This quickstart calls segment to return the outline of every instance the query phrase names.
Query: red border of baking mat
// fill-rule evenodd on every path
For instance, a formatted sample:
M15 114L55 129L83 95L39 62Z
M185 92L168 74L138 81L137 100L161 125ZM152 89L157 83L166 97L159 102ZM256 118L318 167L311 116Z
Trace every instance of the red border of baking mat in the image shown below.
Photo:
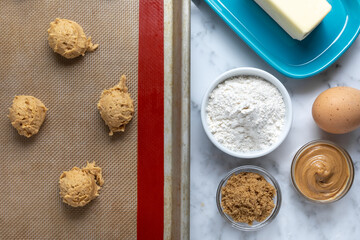
M139 5L139 47L138 80L138 201L137 224L137 238L141 240L150 239L163 239L164 222L164 45L163 41L164 33L164 9L163 0L140 0Z

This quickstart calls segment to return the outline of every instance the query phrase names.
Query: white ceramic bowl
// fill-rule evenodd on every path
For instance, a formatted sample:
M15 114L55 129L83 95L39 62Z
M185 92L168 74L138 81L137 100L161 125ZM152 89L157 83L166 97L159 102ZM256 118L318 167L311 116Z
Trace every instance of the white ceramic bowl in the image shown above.
M232 156L240 158L255 158L263 156L271 152L277 148L284 140L288 134L291 127L292 119L292 105L290 97L286 89L283 85L279 80L269 73L259 69L253 68L243 67L245 68L237 68L226 72L222 74L213 82L204 95L201 107L201 118L204 129L207 135L214 145L224 152ZM264 149L260 151L246 152L238 152L231 150L227 148L221 144L215 139L208 126L206 108L207 108L209 96L212 92L219 84L228 79L234 77L242 75L258 76L271 83L276 87L282 95L284 102L286 110L285 117L285 124L282 132L275 143L268 148Z

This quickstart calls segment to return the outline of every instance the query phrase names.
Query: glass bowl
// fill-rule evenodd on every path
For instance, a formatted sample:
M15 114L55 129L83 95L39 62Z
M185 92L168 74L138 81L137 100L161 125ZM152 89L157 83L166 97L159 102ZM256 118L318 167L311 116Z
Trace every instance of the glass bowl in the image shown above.
M291 166L291 177L292 183L297 192L307 200L314 203L331 203L339 200L343 197L344 197L351 187L354 179L354 168L352 160L350 156L346 150L340 146L330 141L326 140L315 140L307 143L298 150L293 159ZM339 151L344 157L346 160L348 164L349 170L349 175L350 175L345 187L343 189L336 197L325 200L320 200L311 198L302 193L298 186L297 185L295 178L295 168L297 161L303 152L309 148L318 144L325 144L333 147Z
M239 167L232 170L221 180L217 189L216 197L217 207L219 212L224 219L228 222L235 228L242 231L254 231L264 227L272 221L277 215L279 211L281 204L282 197L281 196L280 186L274 177L263 168L251 165L247 165ZM267 181L276 189L276 194L273 200L275 205L271 213L264 221L260 222L254 221L252 226L246 223L238 222L234 221L231 217L224 212L221 203L221 189L226 185L227 181L232 175L241 173L242 172L251 172L256 173L264 177L266 181Z

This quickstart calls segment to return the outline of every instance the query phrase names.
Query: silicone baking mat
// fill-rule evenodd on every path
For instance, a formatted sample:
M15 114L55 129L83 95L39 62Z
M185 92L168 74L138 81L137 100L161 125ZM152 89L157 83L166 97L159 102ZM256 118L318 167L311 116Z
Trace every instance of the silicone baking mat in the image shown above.
M137 239L137 203L138 119L138 64L139 42L139 1L131 0L99 1L40 0L36 1L0 1L0 154L0 187L2 191L0 195L0 239ZM63 204L59 196L58 180L62 171L69 170L75 166L82 167L86 165L86 161L94 161L102 168L105 183L100 192L100 196L83 208L73 208ZM102 91L117 84L122 73L127 76L127 85L135 104L135 115L132 121L127 125L125 133L115 133L113 137L108 136L109 130L99 115L96 105ZM47 32L49 23L58 17L75 21L83 27L85 34L101 46L93 53L87 53L84 57L68 60L54 53L47 44ZM7 116L9 108L15 95L31 95L40 99L49 110L45 121L38 134L28 139L19 135L11 125Z

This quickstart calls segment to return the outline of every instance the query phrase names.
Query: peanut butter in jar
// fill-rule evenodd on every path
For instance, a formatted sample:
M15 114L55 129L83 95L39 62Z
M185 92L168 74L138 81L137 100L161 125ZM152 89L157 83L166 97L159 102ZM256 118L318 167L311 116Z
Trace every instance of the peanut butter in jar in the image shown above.
M293 183L298 192L306 198L311 201L323 203L333 202L343 197L349 190L352 184L354 176L353 164L350 156L343 148L329 141L321 140L317 140L304 145L296 154L293 160L291 174Z

